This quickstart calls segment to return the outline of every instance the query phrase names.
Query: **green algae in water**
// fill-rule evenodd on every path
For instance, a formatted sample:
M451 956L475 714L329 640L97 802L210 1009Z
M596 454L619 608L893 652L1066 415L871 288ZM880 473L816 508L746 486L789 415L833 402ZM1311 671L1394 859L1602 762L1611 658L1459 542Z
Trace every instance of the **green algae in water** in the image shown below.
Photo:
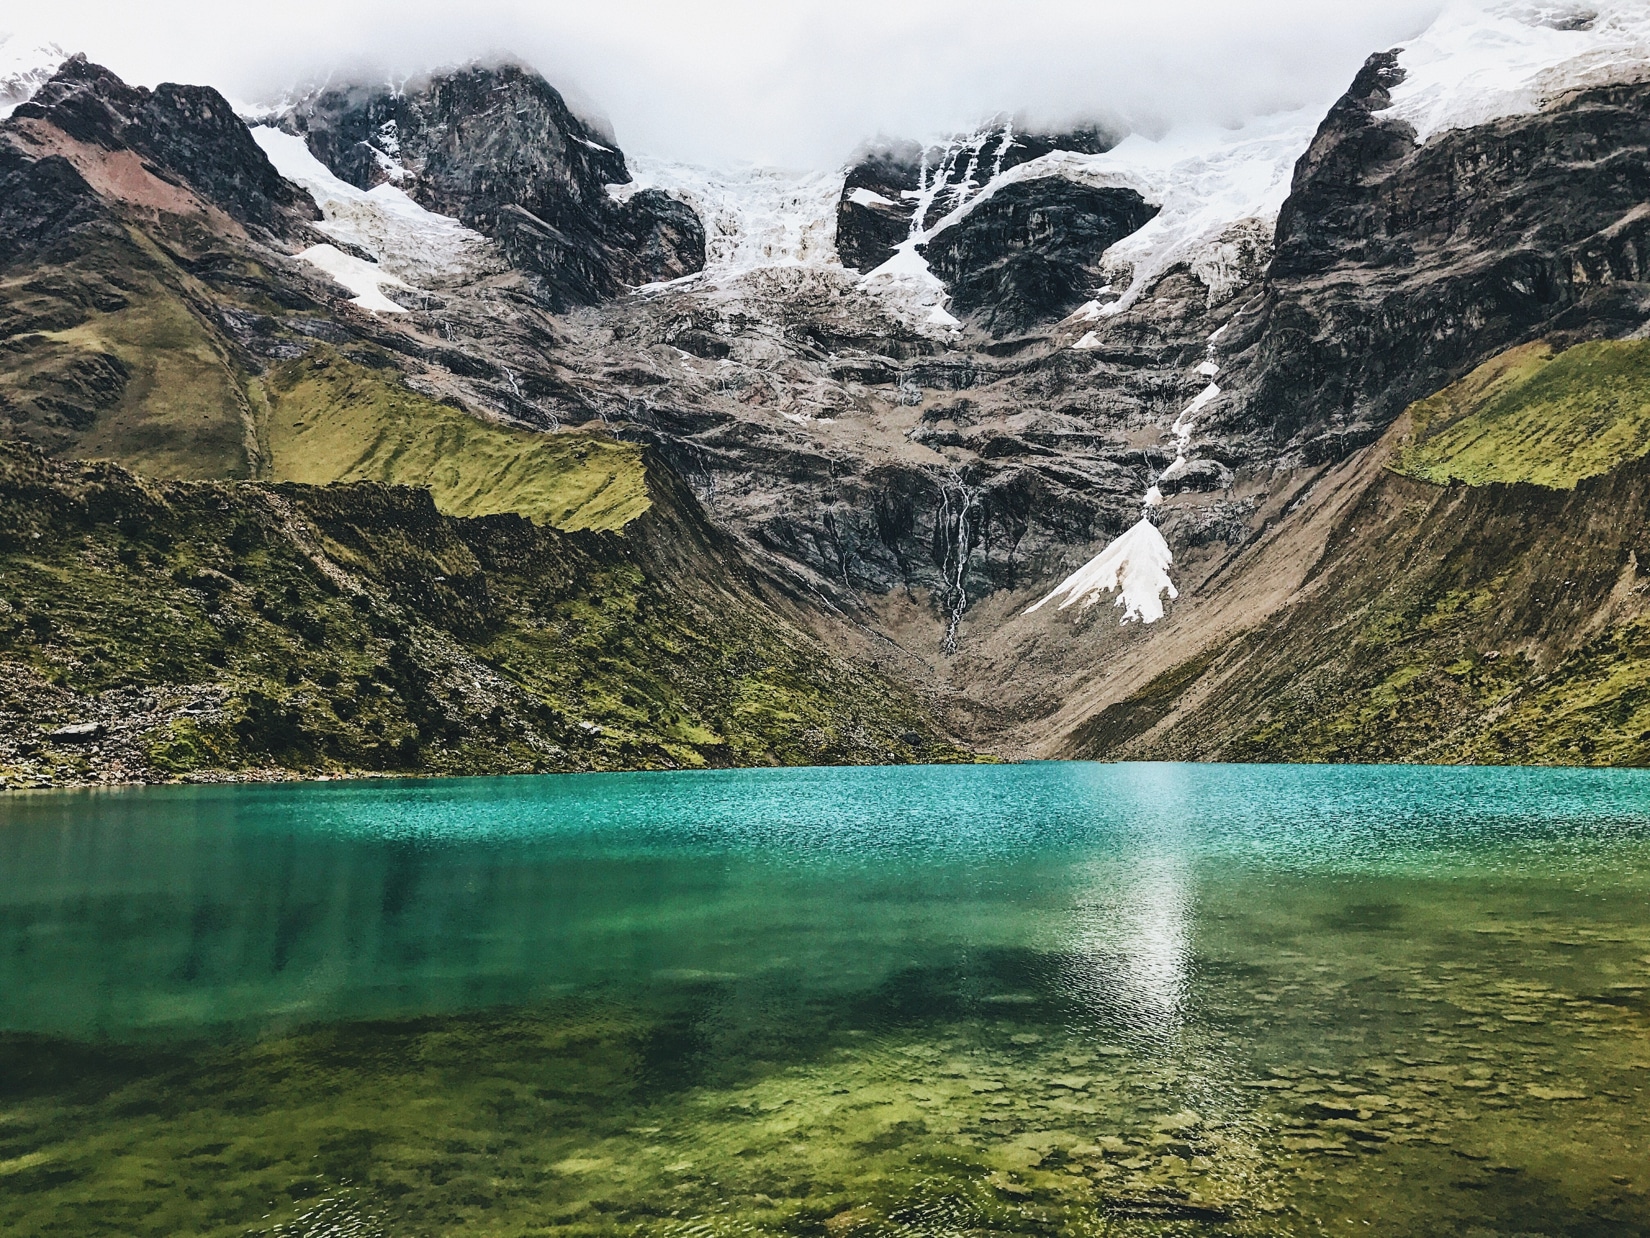
M1650 778L1617 771L1044 766L769 772L41 795L0 800L0 1226L5 1234L1304 1234L1321 1232L1628 1234L1649 1233Z

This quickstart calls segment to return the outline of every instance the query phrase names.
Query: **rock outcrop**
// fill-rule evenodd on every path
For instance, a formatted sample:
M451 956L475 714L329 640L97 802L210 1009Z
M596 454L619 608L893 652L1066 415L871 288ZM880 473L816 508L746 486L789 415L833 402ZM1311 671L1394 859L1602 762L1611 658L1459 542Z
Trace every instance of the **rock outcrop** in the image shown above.
M1300 164L1279 221L1264 305L1244 331L1254 347L1249 390L1234 407L1233 423L1264 428L1277 444L1292 444L1309 458L1331 458L1372 439L1406 407L1507 347L1556 331L1605 336L1634 330L1650 312L1650 83L1628 83L1575 91L1536 113L1443 132L1418 145L1410 125L1385 117L1390 91L1404 76L1394 52L1372 56L1345 97L1332 109Z
M994 178L1015 167L1056 151L1102 153L1117 140L1096 127L1083 128L1056 135L1020 132L1012 122L1000 122L939 146L925 148L914 142L881 141L862 148L848 166L836 218L837 249L844 265L866 273L886 261L901 242L932 227L947 213L968 201Z
M327 88L302 100L279 117L280 125L303 136L312 152L340 178L363 189L391 181L429 210L454 217L494 239L514 264L538 277L555 308L593 304L630 286L678 278L702 269L705 259L705 229L691 208L659 191L641 191L618 203L606 188L632 181L623 156L611 139L575 116L556 89L533 71L508 63L494 67L475 65L392 90L388 85Z
M931 270L944 281L951 294L953 311L995 335L1007 335L1062 318L1090 299L1101 282L1101 258L1112 245L1145 225L1158 211L1133 189L1086 186L1055 176L1015 181L1002 187L921 248Z
M309 196L280 176L225 98L212 88L166 83L153 90L130 87L106 69L79 55L70 58L31 98L15 107L3 130L8 162L20 185L44 186L71 184L61 164L25 171L22 164L60 158L112 198L154 196L154 189L136 184L147 172L217 208L242 225L279 236L295 235L319 214ZM149 167L131 168L108 156L133 155Z

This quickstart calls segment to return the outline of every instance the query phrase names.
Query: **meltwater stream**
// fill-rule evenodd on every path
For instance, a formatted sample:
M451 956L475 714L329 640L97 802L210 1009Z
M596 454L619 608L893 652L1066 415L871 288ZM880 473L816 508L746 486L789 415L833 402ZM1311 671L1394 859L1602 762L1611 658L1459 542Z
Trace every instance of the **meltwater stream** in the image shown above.
M13 795L0 801L0 1233L77 1235L778 1234L1650 1234L1650 774L1616 771L1052 764L991 767L756 771Z

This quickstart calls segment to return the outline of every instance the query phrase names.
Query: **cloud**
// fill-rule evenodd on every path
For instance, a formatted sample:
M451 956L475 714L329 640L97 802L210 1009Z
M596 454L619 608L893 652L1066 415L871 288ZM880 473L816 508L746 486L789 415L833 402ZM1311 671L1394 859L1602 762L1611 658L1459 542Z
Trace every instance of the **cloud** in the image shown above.
M393 75L506 52L530 62L584 107L606 115L625 149L711 163L744 160L801 167L835 165L864 138L877 134L927 137L959 129L998 111L1023 112L1046 124L1108 118L1155 130L1188 121L1232 122L1260 112L1333 101L1369 52L1401 44L1428 24L1442 0L819 0L285 0L280 4L226 4L221 0L54 0L31 31L88 54L135 82L204 81L243 101L271 97L295 82L341 71Z

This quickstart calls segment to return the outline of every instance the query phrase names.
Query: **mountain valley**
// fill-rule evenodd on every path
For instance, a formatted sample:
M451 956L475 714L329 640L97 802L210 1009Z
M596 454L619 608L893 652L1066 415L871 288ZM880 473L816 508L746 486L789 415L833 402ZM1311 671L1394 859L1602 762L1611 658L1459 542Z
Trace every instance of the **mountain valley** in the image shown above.
M0 145L0 775L8 786L157 779L1041 758L1503 762L1650 763L1650 558L1640 555L1650 477L1650 16L1626 2L1559 11L1488 1L1454 6L1404 48L1375 51L1336 102L1205 133L1037 132L1007 115L945 140L873 142L837 172L712 171L635 156L525 65L467 65L391 88L336 84L241 113L208 86L133 87L79 56L6 86ZM1492 35L1508 70L1488 80L1476 58Z

